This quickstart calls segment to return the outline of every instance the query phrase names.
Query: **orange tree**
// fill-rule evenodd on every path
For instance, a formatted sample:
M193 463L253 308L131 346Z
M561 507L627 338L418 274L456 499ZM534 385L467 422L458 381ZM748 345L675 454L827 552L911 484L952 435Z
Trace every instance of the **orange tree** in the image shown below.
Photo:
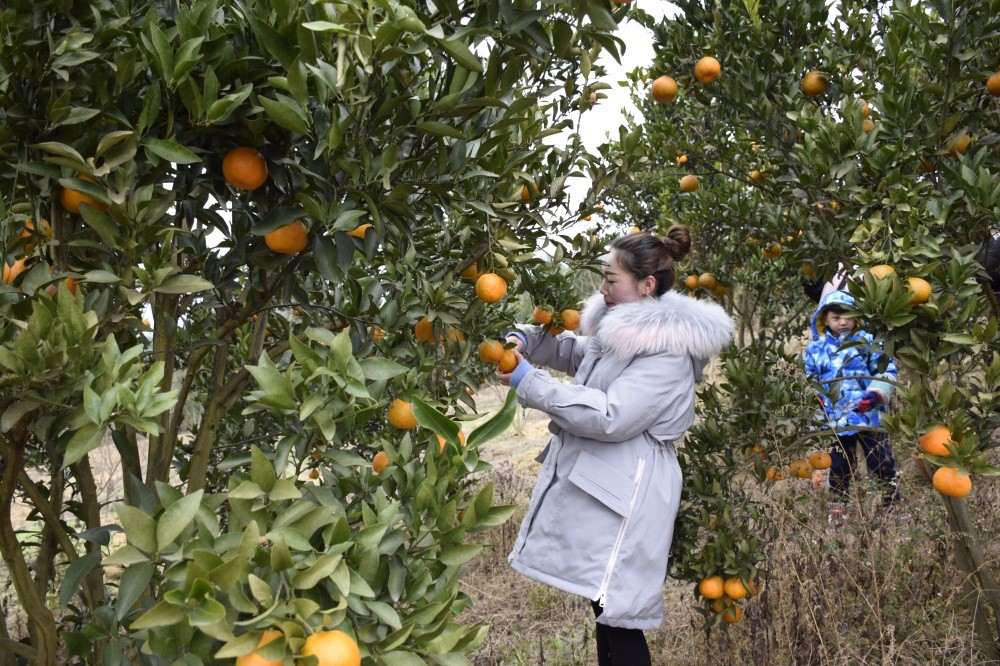
M761 362L795 364L798 353L784 345L804 332L813 308L798 289L801 278L829 279L841 263L855 275L850 287L866 326L881 339L902 370L894 411L884 424L903 457L915 452L919 436L942 423L952 432L946 455L926 455L930 471L945 465L974 476L996 471L986 464L998 424L1000 365L997 301L982 270L989 238L1000 229L1000 191L997 187L1000 101L987 83L1000 67L1000 2L846 3L677 2L681 15L658 24L636 11L655 34L656 60L631 75L634 93L645 114L648 148L659 166L639 178L640 203L621 190L614 202L648 225L677 221L693 226L698 244L694 273L712 272L732 288L724 298L741 322L741 343L726 356L723 385L707 390L702 422L685 454L698 472L690 476L686 496L702 519L681 529L690 544L711 542L720 532L730 539L713 559L697 548L680 549L674 570L693 581L711 572L752 577L763 556L762 542L724 511L747 463L739 454L769 433L781 443L755 469L760 478L774 461L802 457L816 436L830 435L799 397L812 391L799 378L759 372ZM957 560L970 577L970 604L982 650L996 659L1000 612L997 582L961 499L942 495L957 547ZM677 98L662 103L651 99L651 82L666 74L679 83ZM695 62L708 54L721 61L721 75L711 84L695 80ZM699 189L686 193L679 181L685 174L699 177ZM892 266L895 273L881 280L867 271L880 264ZM698 462L718 462L714 473Z
M99 663L161 663L200 655L203 663L226 663L253 650L268 630L260 655L277 660L299 652L309 634L334 627L356 641L365 660L389 664L456 663L481 640L485 627L461 627L453 618L468 604L457 583L463 565L480 550L467 535L504 521L513 509L493 506L491 487L477 488L478 446L510 420L512 401L462 443L457 424L475 416L475 387L494 369L469 360L481 340L500 336L511 323L509 301L485 304L462 274L496 273L514 295L534 283L568 294L568 279L534 256L550 235L564 236L552 252L591 252L591 239L568 230L583 212L568 207L565 178L586 173L596 184L583 206L633 168L641 134L634 130L604 152L616 154L614 167L585 151L572 128L599 98L596 56L622 47L612 32L627 9L599 0L421 2L76 2L13 0L0 13L0 211L4 282L0 287L0 549L29 635L12 636L0 626L0 653L50 665L69 653ZM89 455L101 446L121 470L121 492L103 496ZM14 522L13 506L28 507L27 522ZM558 131L568 133L558 148L543 141Z

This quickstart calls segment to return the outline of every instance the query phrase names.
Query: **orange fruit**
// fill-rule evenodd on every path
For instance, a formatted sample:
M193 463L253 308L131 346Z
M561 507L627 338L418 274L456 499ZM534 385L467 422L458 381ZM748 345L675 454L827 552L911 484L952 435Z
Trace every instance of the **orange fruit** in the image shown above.
M773 243L766 247L761 250L763 256L768 259L773 259L777 257L781 254L782 250L782 246L778 243Z
M499 362L503 355L504 351L503 345L500 341L494 340L486 340L479 345L478 352L479 358L486 363L491 363L495 364Z
M308 233L305 226L300 219L265 234L265 243L272 251L283 254L296 254L302 251L308 244Z
M433 323L425 316L416 323L414 327L415 339L427 342L434 342Z
M447 440L443 437L441 435L437 435L438 444L439 448L439 453L443 453L445 449L447 444ZM466 437L463 431L459 431L458 436L460 443L464 448L466 441Z
M479 275L478 267L477 266L477 262L473 262L473 263L464 269L460 272L460 276L465 279L476 280Z
M722 613L731 605L732 601L726 598L722 598L712 601L711 609L717 613Z
M363 240L368 229L374 226L370 223L365 223L360 225L354 229L348 232L346 232L348 236L358 238Z
M554 326L550 326L549 331L550 335L556 336L566 331L565 327Z
M349 635L339 630L318 631L307 637L298 657L307 657L312 656L317 658L317 666L361 666L361 653L357 642Z
M637 226L632 226L634 227L631 227L628 233L631 234L641 233L641 228Z
M707 290L714 290L718 283L717 278L712 274L707 272L700 275L697 279L697 285Z
M723 619L726 624L734 624L739 622L743 619L744 613L742 607L737 604L733 604L725 609L725 613Z
M559 314L562 321L562 326L567 330L574 331L579 327L581 319L580 318L580 313L574 309L565 309Z
M222 166L224 178L234 189L245 190L254 190L260 187L267 180L268 170L263 155L250 147L238 147L229 151L224 158Z
M523 203L531 203L532 199L532 188L530 188L528 184L523 184L521 191L521 199Z
M487 303L495 303L503 299L507 291L507 282L499 275L495 273L484 273L476 280L475 289L476 294L479 299Z
M539 306L537 306L533 309L532 316L533 320L539 324L544 325L551 323L553 317L553 313L550 309Z
M885 279L891 275L895 274L895 269L891 266L884 264L881 264L870 267L869 271L872 276L879 280Z
M769 481L778 481L784 479L783 473L774 467L770 467L766 472L766 479Z
M943 494L951 497L960 498L968 495L972 488L972 481L970 475L960 472L957 468L949 467L941 467L933 473L932 482L936 490Z
M858 100L861 105L860 112L864 117L868 117L870 113L870 106L868 102L864 100Z
M18 239L31 238L32 233L35 229L34 221L31 219L25 220L23 231L19 234ZM47 220L42 219L40 225L40 232L43 236L51 238L52 234L51 226ZM25 251L31 253L34 248L34 242L29 242L25 244Z
M721 599L724 594L724 581L720 575L713 575L700 581L698 587L698 591L701 596L707 599Z
M671 102L676 98L678 91L678 87L676 81L670 76L663 75L654 80L651 89L651 93L654 100L659 103L663 104Z
M386 335L386 331L381 327L375 326L371 333L371 337L374 343L380 342L385 339Z
M971 137L967 134L963 133L955 139L948 153L950 156L955 157L960 154L964 154L971 142Z
M802 266L802 273L808 278L813 278L816 274L816 269L811 263L807 263Z
M18 276L26 270L26 258L23 257L14 261L13 265L8 265L4 260L2 271L2 281L10 286Z
M388 409L388 420L391 425L399 429L406 430L415 428L418 424L417 420L413 413L412 404L399 398L393 400Z
M828 82L825 76L816 70L812 70L806 74L801 83L802 90L808 97L816 97L824 94L828 88Z
M705 56L699 60L695 65L694 71L696 79L701 83L706 84L714 82L719 76L721 72L721 66L718 60L711 56Z
M918 438L918 445L921 451L927 454L941 456L950 456L951 454L945 445L950 442L954 444L952 437L952 433L949 428L943 425L938 425L927 432Z
M105 211L108 206L104 203L87 194L73 190L65 188L60 190L59 200L64 209L71 213L80 214L82 204L87 204L101 211ZM77 173L77 178L97 184L97 182L94 178L86 174Z
M310 479L316 480L320 478L321 474L319 470L315 468L310 470L309 475L308 475Z
M869 118L865 118L862 124L862 132L867 133L874 129L875 125L873 121Z
M517 366L519 362L515 355L513 350L508 349L503 351L502 355L498 363L498 367L499 371L506 374L512 372Z
M754 182L759 182L762 178L762 173L757 169L751 171L749 175L749 179Z
M280 666L284 663L284 659L271 660L262 658L255 650L236 659L235 666ZM269 629L264 632L257 644L258 648L263 646L283 636L282 632L275 629Z
M808 462L812 469L823 470L830 468L832 464L832 457L827 451L813 451L808 458Z
M376 474L380 474L390 463L388 455L385 451L380 451L373 457L372 464L373 470Z
M1000 70L988 77L986 84L986 87L989 94L995 97L1000 95Z
M699 186L699 181L697 177L691 174L683 176L680 180L680 187L683 192L693 192L697 190Z
M908 287L912 294L909 304L914 305L926 303L930 298L932 289L930 283L925 279L917 277L911 277L907 279Z
M676 159L678 165L682 165L688 162L688 156L685 154L679 155Z
M448 327L445 332L445 336L448 341L461 342L465 340L465 336L463 331L456 327Z
M748 582L747 588L749 592L752 596L758 596L760 593L762 588L758 585L754 579L750 579Z
M812 473L812 468L809 463L804 459L796 459L791 462L789 466L789 470L792 475L797 478L810 478Z
M697 289L699 285L699 275L691 274L685 278L685 285L688 289L693 291Z
M738 600L746 597L750 592L739 577L732 577L727 579L724 584L724 593L730 598L734 600Z

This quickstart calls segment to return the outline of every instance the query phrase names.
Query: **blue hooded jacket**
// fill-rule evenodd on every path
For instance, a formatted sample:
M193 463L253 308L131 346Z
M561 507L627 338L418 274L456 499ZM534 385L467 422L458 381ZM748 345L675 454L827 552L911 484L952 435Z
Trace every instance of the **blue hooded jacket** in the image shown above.
M896 365L891 358L882 373L878 371L879 360L884 354L881 345L875 341L872 335L858 327L841 337L837 336L824 325L822 318L826 309L835 304L848 308L854 305L854 298L845 291L834 291L827 295L819 304L812 320L812 339L804 353L805 370L808 376L822 384L825 392L820 398L827 417L838 429L853 426L880 427L883 405L864 413L856 411L857 404L867 391L880 390L888 396L892 394L897 373ZM838 433L842 435L854 435L857 431L848 430Z

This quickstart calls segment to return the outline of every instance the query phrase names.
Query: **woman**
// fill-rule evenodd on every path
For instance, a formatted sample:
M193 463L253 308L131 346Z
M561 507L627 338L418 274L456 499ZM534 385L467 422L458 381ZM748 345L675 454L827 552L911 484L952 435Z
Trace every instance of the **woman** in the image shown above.
M694 420L695 384L705 363L732 339L733 323L720 306L671 291L675 277L674 264L689 252L691 241L686 226L673 226L663 238L645 232L615 239L605 260L601 291L588 300L582 316L582 338L566 332L554 338L538 326L523 326L507 338L514 343L519 362L512 374L497 373L501 382L513 386L520 404L544 411L550 418L551 437L526 515L509 559L513 568L532 579L590 599L597 617L597 648L599 665L650 665L650 654L642 630L658 628L663 618L663 585L681 490L681 473L673 447ZM562 384L532 362L573 375L573 384Z

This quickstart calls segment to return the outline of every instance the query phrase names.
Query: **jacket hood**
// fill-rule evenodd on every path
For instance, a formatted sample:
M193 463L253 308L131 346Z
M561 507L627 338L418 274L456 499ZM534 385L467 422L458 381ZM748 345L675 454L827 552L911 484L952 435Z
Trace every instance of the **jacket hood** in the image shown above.
M811 324L812 336L813 341L821 338L821 328L826 329L822 326L820 321L825 309L833 305L840 305L846 308L853 308L855 301L853 297L848 292L841 290L837 290L829 293L821 299L813 316Z
M637 356L661 353L686 354L701 359L707 359L717 354L731 342L735 324L722 307L715 303L703 301L669 290L657 299L647 298L609 308L605 305L603 296L599 293L592 296L586 302L581 317L581 334L596 337L605 352L622 361L627 361Z

